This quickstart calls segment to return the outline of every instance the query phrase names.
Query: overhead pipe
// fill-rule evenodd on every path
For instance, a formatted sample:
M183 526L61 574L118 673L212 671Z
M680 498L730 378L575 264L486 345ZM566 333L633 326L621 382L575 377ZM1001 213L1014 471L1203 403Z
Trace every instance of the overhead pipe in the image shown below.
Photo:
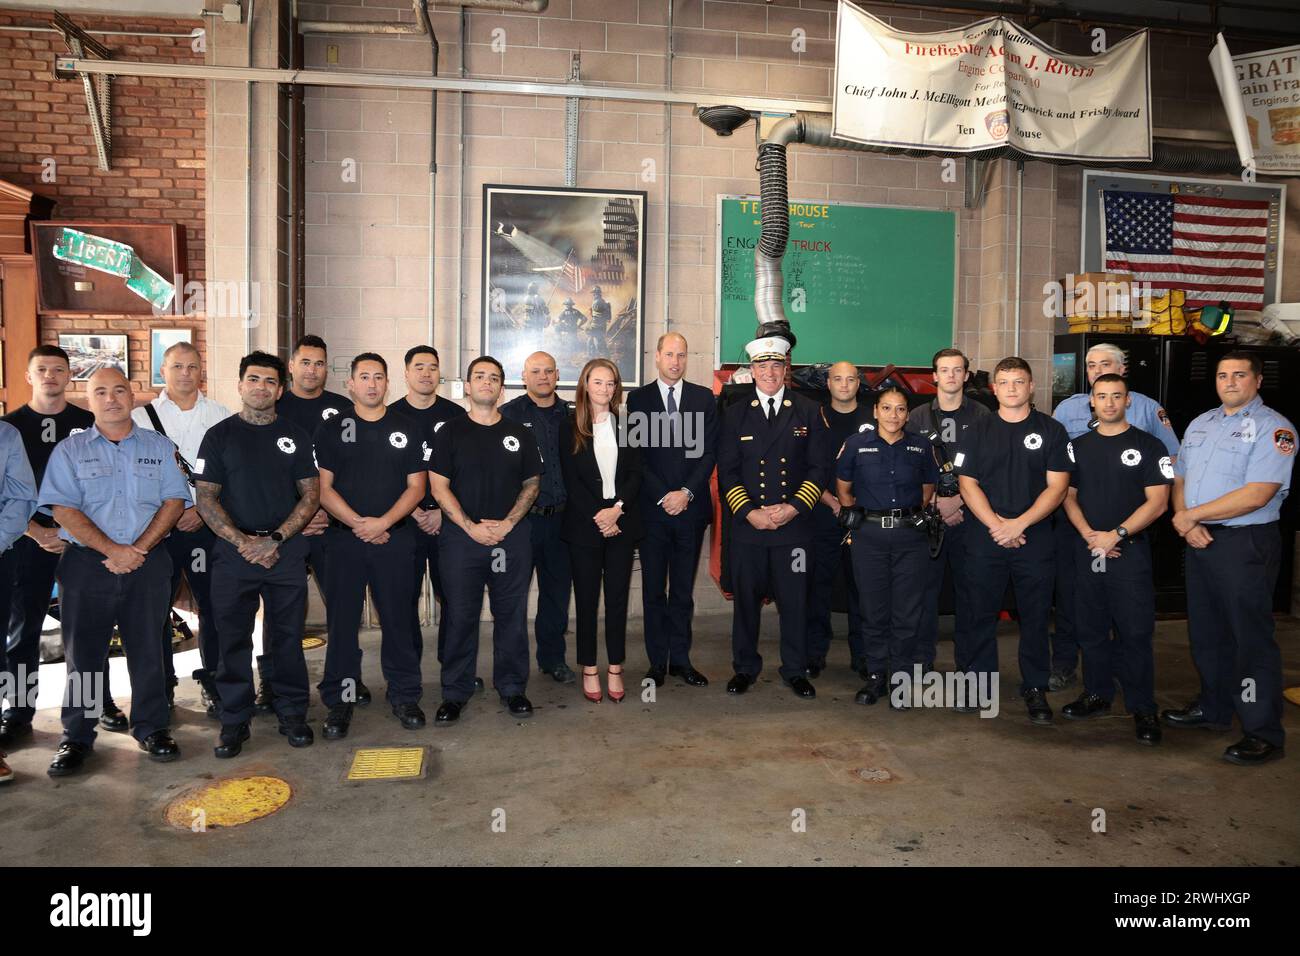
M820 147L918 158L955 155L937 150L878 147L834 137L832 114L801 111L778 122L758 149L761 207L761 233L755 252L755 282L754 303L758 324L756 336L779 335L789 340L793 349L796 340L784 310L781 264L789 238L787 146L795 142ZM1110 163L1106 168L1170 172L1237 173L1241 167L1235 150L1209 150L1177 143L1155 141L1152 162ZM979 152L980 159L1014 159L1022 165L1028 159L1063 165L1080 165L1077 160L1037 157L1008 146ZM734 128L735 116L726 124Z

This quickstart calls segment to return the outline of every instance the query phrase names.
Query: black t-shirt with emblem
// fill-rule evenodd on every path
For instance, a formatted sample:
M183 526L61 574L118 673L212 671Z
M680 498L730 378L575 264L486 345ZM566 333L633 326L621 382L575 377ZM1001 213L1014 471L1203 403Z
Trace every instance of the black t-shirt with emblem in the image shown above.
M304 429L290 420L279 416L269 425L254 425L234 414L207 429L192 471L195 482L208 482L221 486L219 500L237 527L246 531L268 531L277 529L298 503L297 481L318 476L311 439Z
M321 423L341 413L352 411L353 404L349 398L329 391L322 391L321 395L311 399L300 398L287 389L277 403L277 416L290 420L304 429L313 438Z
M423 460L426 464L432 461L432 452L438 432L451 419L467 416L467 412L462 406L439 396L428 408L416 408L404 397L388 405L389 409L415 421L420 425L421 443ZM437 509L437 504L429 493L419 506L426 510Z
M874 425L874 415L871 406L861 401L854 411L846 413L836 411L830 404L824 406L824 412L830 436L829 447L833 456L829 463L832 472L838 455L848 438L865 430L861 427L867 424Z
M1023 421L1007 422L997 413L980 417L963 433L954 462L961 475L977 479L994 512L1005 518L1015 518L1027 511L1047 486L1047 471L1070 473L1075 469L1067 452L1068 437L1063 425L1034 408Z
M1070 482L1077 490L1078 503L1090 527L1100 531L1112 531L1126 520L1146 501L1146 487L1172 484L1174 476L1172 461L1163 442L1150 433L1131 425L1126 431L1114 436L1106 436L1095 430L1087 432L1070 443L1076 468Z
M389 409L379 421L367 421L349 410L324 422L316 433L315 448L318 467L332 472L334 489L357 514L363 517L379 517L385 514L406 491L408 475L425 472L425 465L420 426L413 420Z
M481 425L466 415L451 420L439 431L429 470L448 479L453 493L467 516L474 521L505 519L516 502L525 480L542 475L542 462L536 441L527 426L503 417L493 425Z
M25 450L34 475L37 487L41 484L48 461L55 445L70 435L90 428L94 423L94 417L92 413L68 402L64 410L56 414L42 414L25 405L4 416L0 420L12 425L20 432Z

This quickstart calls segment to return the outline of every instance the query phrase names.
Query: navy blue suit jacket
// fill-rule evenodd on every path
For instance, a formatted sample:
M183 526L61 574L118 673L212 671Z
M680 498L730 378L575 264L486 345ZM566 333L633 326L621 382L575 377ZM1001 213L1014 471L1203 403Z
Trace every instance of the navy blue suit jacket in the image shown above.
M658 441L643 449L645 471L641 495L643 520L664 522L681 519L704 524L713 518L709 482L716 463L719 423L716 396L705 387L682 380L679 384L678 410L683 416L682 429L683 447L655 447ZM644 433L657 439L669 434L663 417L666 413L657 379L630 392L626 400L628 412L637 416L629 418L629 432L643 422ZM658 503L666 494L686 487L695 495L686 511L675 517L668 515Z

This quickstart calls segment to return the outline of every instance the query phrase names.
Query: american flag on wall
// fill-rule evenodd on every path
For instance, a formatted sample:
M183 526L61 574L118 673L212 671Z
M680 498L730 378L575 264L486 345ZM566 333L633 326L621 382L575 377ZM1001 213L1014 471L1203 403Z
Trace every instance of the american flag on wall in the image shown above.
M1188 309L1226 301L1239 308L1261 309L1264 303L1265 261L1269 219L1268 200L1228 199L1197 195L1115 191L1103 191L1106 271L1133 273L1136 281L1150 284L1157 295L1169 289L1185 289Z

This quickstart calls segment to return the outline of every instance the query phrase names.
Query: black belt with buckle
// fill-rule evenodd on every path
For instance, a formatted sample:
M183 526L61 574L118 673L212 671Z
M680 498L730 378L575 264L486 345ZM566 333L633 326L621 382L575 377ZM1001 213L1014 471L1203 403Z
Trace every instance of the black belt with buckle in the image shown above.
M559 505L533 506L529 511L529 515L533 515L546 517L563 512L565 507L564 503Z
M332 517L329 522L329 527L350 530L352 529L344 523ZM407 518L401 518L389 527L389 531L397 530L403 527L407 523Z
M238 528L241 534L254 537L268 537L277 529L252 529Z
M903 519L914 517L922 512L923 508L918 507L897 509L882 511L866 510L863 518L878 524L884 529L904 526Z

